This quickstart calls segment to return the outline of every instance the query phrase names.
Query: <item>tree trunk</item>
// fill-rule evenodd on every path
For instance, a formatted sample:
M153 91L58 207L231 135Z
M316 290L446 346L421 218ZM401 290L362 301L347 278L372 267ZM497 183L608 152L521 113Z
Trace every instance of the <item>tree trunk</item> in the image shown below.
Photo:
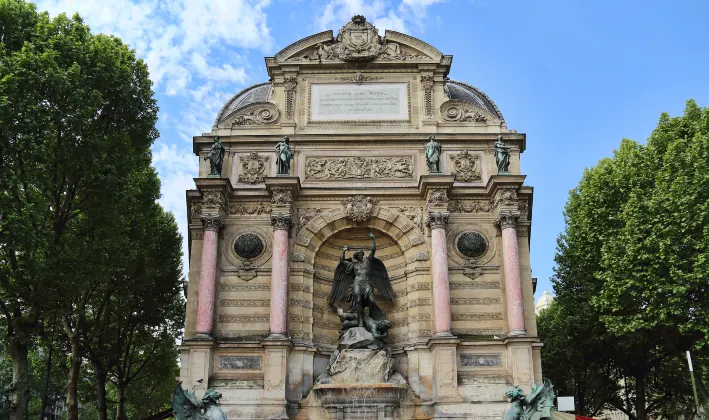
M26 420L28 415L29 395L30 391L29 386L29 376L28 347L26 343L21 342L16 336L9 340L9 351L12 362L13 372L13 381L11 385L9 420Z
M105 372L101 372L97 370L96 375L97 408L99 416L99 420L107 420L107 414L106 391L106 379L107 375Z
M78 384L80 373L80 368L82 362L79 333L77 329L72 332L69 337L71 346L70 365L67 387L67 394L66 398L67 410L67 420L78 420L78 402L77 398Z
M645 374L639 374L635 376L636 382L636 394L635 403L636 415L638 420L647 420L646 405L646 399Z
M116 415L116 420L128 420L125 411L125 386L121 380L116 381L116 386L118 397Z

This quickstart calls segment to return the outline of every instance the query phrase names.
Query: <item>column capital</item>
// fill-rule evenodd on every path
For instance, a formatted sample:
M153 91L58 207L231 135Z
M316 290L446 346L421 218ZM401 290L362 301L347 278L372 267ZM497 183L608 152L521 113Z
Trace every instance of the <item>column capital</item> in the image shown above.
M223 227L225 223L223 214L218 213L212 213L208 214L204 214L199 217L203 225L205 230L219 231L221 227Z
M445 229L448 222L450 213L448 212L429 212L427 224L430 229Z
M500 226L500 229L512 228L516 227L517 220L520 216L520 212L504 211L498 214L494 222L496 226Z
M271 224L274 231L279 230L289 230L292 224L292 218L291 214L278 213L270 215Z

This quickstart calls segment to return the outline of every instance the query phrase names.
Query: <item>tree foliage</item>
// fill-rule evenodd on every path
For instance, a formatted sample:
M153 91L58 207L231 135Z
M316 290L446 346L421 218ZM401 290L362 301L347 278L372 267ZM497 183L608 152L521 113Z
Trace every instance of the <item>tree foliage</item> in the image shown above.
M174 219L158 205L160 183L152 166L150 148L158 134L155 128L158 110L145 63L116 37L92 34L79 16L50 18L46 13L37 13L33 4L18 0L0 0L0 216L0 314L3 324L2 337L12 361L13 377L10 388L12 419L25 419L34 387L30 357L42 348L47 325L60 324L65 337L59 348L68 357L66 393L70 419L78 419L79 387L86 374L93 374L99 419L107 418L107 402L117 367L135 358L136 352L151 351L166 355L165 345L179 334L183 308L180 294L180 238Z
M688 101L684 115L673 118L664 113L646 145L624 139L612 158L603 159L593 168L586 170L578 186L570 192L565 211L566 231L559 237L553 281L557 297L553 311L540 317L540 335L545 334L544 341L550 343L543 353L546 365L564 363L564 359L580 357L594 370L593 379L584 381L581 386L593 388L599 375L618 385L606 398L605 405L627 412L632 418L644 419L650 416L663 416L691 413L693 409L684 352L691 349L699 360L706 361L708 355L709 297L706 278L709 268L709 108L699 108L694 101ZM705 404L708 399L704 386L706 367L698 366L699 390ZM561 382L576 381L573 367L567 373L559 372Z

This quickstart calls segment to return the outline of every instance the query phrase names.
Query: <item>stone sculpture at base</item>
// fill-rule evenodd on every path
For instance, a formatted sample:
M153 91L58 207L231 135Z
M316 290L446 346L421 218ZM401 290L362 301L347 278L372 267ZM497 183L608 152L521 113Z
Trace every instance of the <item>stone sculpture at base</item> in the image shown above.
M172 400L173 412L177 420L227 420L225 413L218 405L221 398L222 394L211 389L207 390L201 400L197 398L194 391L186 390L182 390L181 381L176 384L172 394Z
M519 386L509 389L504 395L510 403L502 416L502 420L547 420L551 419L551 410L553 406L554 394L553 386L549 380L545 378L542 386L533 384L531 389L530 396L527 398L523 390Z

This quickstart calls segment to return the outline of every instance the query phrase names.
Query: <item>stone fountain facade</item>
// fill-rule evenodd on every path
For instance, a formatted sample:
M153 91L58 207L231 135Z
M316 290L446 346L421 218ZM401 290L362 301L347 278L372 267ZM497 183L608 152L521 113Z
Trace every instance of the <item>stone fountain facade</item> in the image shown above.
M199 391L214 388L223 395L221 405L229 419L412 418L416 419L453 418L498 419L505 409L504 392L509 385L541 384L540 344L536 330L529 250L533 191L520 172L520 157L526 146L526 135L508 129L502 113L488 96L470 85L448 79L452 58L417 38L389 30L381 38L367 21L357 16L336 34L329 30L301 39L264 61L272 82L257 84L234 95L217 115L211 132L193 137L194 151L201 164L195 190L187 191L190 261L185 335L181 348L181 381ZM368 247L370 230L377 236L377 254L389 272L396 299L380 306L392 324L383 360L374 349L361 358L388 367L375 383L365 383L359 369L347 369L355 354L341 371L332 369L331 359L340 345L338 316L326 305L341 247ZM273 146L286 135L295 153L289 176L278 176ZM210 165L203 159L218 134L226 149L221 175L209 177ZM442 146L440 173L429 174L423 149L431 133ZM492 148L499 134L511 150L509 174L498 175ZM359 410L341 404L342 398L358 401Z

